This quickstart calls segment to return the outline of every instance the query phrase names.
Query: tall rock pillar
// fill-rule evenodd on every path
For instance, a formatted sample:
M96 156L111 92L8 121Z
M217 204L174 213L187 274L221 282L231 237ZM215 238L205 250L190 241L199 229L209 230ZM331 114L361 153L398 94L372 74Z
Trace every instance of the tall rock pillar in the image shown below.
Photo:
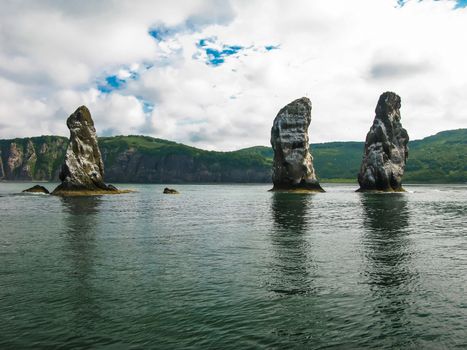
M358 180L360 187L359 191L383 191L388 192L403 191L402 184L402 179L408 154L408 146L409 137L406 130L402 127L400 110L401 104L401 100L399 96L392 92L385 92L380 97L375 110L376 114L375 118L366 139L363 158L360 171L358 176Z
M53 192L52 194L63 195L86 191L91 192L112 191L116 191L115 187L106 185L103 180L104 176L104 166L99 148L93 120L89 111L85 106L80 106L67 120L67 125L70 131L70 139L69 143L59 177L62 182Z
M317 179L313 165L313 159L309 147L308 128L311 121L311 111L312 107L311 102L308 98L303 97L292 102L281 109L274 120L271 132L271 144L274 152L273 171L272 179L274 184L273 191L289 191L324 192Z

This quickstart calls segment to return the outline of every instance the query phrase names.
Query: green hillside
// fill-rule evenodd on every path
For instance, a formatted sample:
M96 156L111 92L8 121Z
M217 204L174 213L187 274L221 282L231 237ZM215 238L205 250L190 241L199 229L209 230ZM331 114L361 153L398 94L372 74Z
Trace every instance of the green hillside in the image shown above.
M246 149L236 151L228 152L208 151L167 140L160 139L147 136L131 135L127 136L123 136L105 137L99 138L99 144L101 149L111 155L113 155L106 160L111 166L116 156L127 149L133 148L143 155L158 157L173 156L186 156L197 160L209 165L217 167L228 167L237 168L254 166L261 167L270 167L272 164L272 149L265 147L254 147L255 151L251 152ZM256 150L261 148L268 151L264 154Z
M467 129L456 130L444 131L426 138L409 142L409 156L404 177L404 182L440 183L467 183ZM364 142L330 142L311 145L315 169L321 180L334 181L338 180L347 181L356 181L359 170L364 148ZM247 156L258 155L272 161L273 154L271 148L259 146L237 151Z
M170 141L144 136L131 135L98 138L104 161L108 181L120 182L270 182L273 152L271 148L263 146L252 147L230 152L207 151ZM467 183L467 128L441 132L436 135L409 142L409 157L403 182L436 183ZM0 140L0 180L57 180L61 162L62 163L67 143L67 138L52 136L5 140ZM316 171L321 181L345 181L356 182L364 146L364 142L331 142L311 145Z
M423 139L410 142L409 159L406 170L405 181L416 182L467 182L467 129L457 129L459 130L444 131L432 136Z
M467 183L467 129L456 130L444 131L426 138L409 142L409 156L404 177L404 182L441 183ZM355 179L358 173L364 146L364 142L335 142L312 145L313 153L315 160L315 167L320 177L324 179L349 178Z

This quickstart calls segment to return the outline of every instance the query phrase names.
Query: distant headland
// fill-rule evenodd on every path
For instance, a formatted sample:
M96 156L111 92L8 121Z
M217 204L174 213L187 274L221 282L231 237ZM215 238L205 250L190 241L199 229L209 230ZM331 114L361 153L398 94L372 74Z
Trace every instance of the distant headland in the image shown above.
M207 151L170 141L144 136L125 136L99 137L99 144L105 168L106 181L113 183L133 182L138 183L271 183L271 174L273 155L272 148L263 146L252 147L230 152ZM467 183L467 128L441 132L423 139L409 141L410 159L405 170L404 183ZM37 137L0 140L0 181L59 181L59 174L68 143L68 138L57 136L41 136ZM356 177L359 172L365 142L343 142L311 143L314 159L314 167L322 182L348 182L357 183Z
M400 98L392 92L381 95L376 110L376 117L365 142L329 142L308 145L308 128L311 118L311 102L306 98L298 99L282 109L276 117L271 134L271 144L278 150L274 166L274 153L272 148L263 146L252 147L229 152L207 151L167 140L138 135L105 137L95 138L95 129L90 155L96 166L96 179L81 179L84 183L90 181L101 190L110 191L101 179L105 167L106 181L117 183L270 183L273 176L275 189L287 186L284 181L322 191L318 182L357 182L357 175L361 188L400 190L401 177L405 166L404 183L467 183L467 129L448 130L423 139L409 142L410 160L406 166L408 136L400 124ZM58 136L43 136L0 140L0 181L63 181L60 189L76 185L67 181L66 168L73 163L70 150L74 148L72 139ZM367 171L374 168L373 160L381 156L382 160L394 157L390 166L392 170L379 180ZM295 169L294 162L307 164L305 173L285 171L280 165L287 161L292 161L288 168ZM395 134L380 135L388 128L397 130ZM388 136L394 137L388 147L383 145ZM386 115L395 120L395 124L387 125ZM86 108L81 106L72 116ZM403 162L399 171L398 162ZM383 98L387 103L381 105ZM382 140L383 148L379 149Z

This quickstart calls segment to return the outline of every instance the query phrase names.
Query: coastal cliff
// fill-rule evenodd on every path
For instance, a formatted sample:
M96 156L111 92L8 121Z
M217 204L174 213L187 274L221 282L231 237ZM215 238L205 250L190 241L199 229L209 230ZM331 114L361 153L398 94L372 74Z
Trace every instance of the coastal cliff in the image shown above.
M113 183L124 182L153 183L271 183L273 152L271 147L258 146L231 152L212 152L165 140L144 136L115 136L98 138L106 175L106 181ZM467 129L444 131L424 139L409 141L410 161L405 168L404 183L467 183ZM0 180L13 181L59 181L59 174L68 144L68 138L55 136L42 136L38 137L0 140ZM312 144L315 170L322 180L354 182L360 168L364 146L364 142L331 142L327 143ZM31 142L36 157L24 157Z
M99 146L104 164L107 182L161 183L182 183L186 182L207 183L215 183L230 182L234 183L261 182L269 182L271 177L271 160L253 152L246 150L231 152L220 152L206 151L169 141L143 136L118 136L99 138ZM0 180L15 181L59 181L59 176L61 165L64 161L68 142L67 138L55 136L44 136L39 137L5 140L0 140Z
M204 183L218 183L229 182L236 183L259 182L270 182L271 173L270 168L272 161L257 154L248 154L244 150L233 152L222 152L206 151L169 141L143 136L116 137L103 138L99 140L106 171L106 178L113 182L164 183L181 183L185 182Z
M60 166L64 158L65 152L68 142L67 138L55 136L40 136L42 137L20 138L9 140L0 140L0 180L24 180L51 181L58 180L58 176L60 171Z

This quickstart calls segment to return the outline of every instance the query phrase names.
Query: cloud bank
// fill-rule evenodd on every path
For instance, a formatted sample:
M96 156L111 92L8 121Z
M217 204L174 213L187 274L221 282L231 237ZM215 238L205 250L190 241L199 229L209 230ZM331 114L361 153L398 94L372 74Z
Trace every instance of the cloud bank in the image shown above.
M313 118L310 130L310 142L342 140L363 140L371 124L378 96L389 89L402 96L402 121L413 140L447 129L467 127L467 49L462 38L467 30L467 9L461 1L329 0L277 1L215 0L181 2L151 1L82 1L78 2L21 0L0 2L0 138L53 134L68 135L64 120L80 105L85 104L91 109L99 135L142 134L173 140L208 149L231 150L254 145L268 145L271 123L281 106L301 96L308 96L313 102Z

